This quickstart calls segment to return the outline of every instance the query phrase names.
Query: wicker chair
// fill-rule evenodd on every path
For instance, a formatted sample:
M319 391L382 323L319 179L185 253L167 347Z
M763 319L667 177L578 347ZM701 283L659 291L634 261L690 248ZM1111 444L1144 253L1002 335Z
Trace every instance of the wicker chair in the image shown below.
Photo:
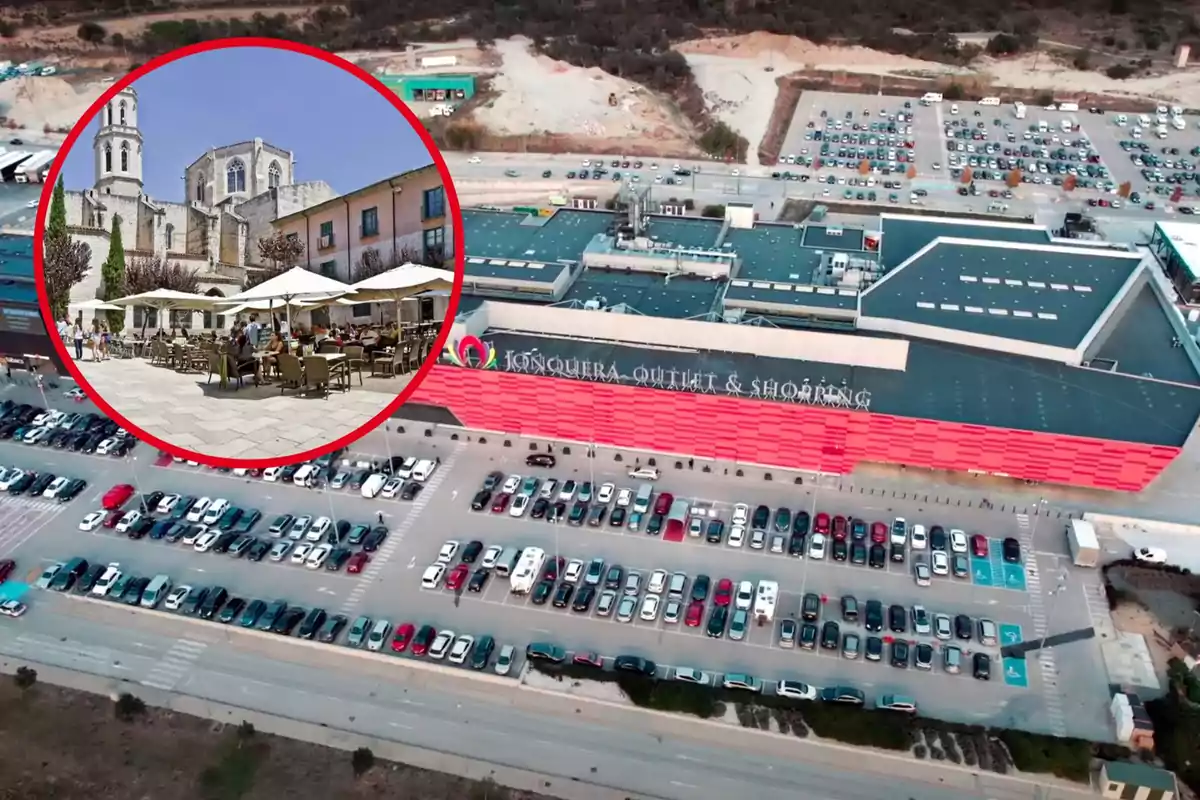
M371 373L373 377L380 373L389 376L396 376L405 372L401 349L398 349L393 352L390 359L386 358L376 357L371 364Z
M362 367L367 363L363 345L348 345L343 347L342 352L345 354L346 358L342 363L347 371L347 379L350 372L357 372L362 387L363 383Z
M221 355L214 351L207 351L206 357L208 372L208 379L206 383L210 384L214 376L220 377L221 369Z
M253 378L256 386L258 385L257 368L255 361L249 361L240 363L230 354L226 353L225 357L227 360L227 373L229 377L236 379L236 388L239 389L244 386L244 377L248 375Z
M280 384L280 391L281 395L287 388L299 391L304 390L305 380L303 367L298 357L285 353L281 353L276 356L276 366L281 377Z
M333 380L332 371L328 360L314 356L305 356L303 360L304 376L304 387L306 392L316 390L324 393L328 398L328 390Z
M326 339L322 341L318 346L316 353L337 353L341 352L341 348L335 341Z

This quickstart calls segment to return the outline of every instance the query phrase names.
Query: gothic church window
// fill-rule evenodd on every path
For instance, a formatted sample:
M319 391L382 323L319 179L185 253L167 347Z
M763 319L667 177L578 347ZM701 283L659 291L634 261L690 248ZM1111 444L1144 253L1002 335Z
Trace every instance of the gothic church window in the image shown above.
M165 247L168 252L172 250L173 246L174 228L173 224L167 224L165 228Z
M121 171L126 173L129 169L129 147L128 143L122 143L120 157Z
M245 191L245 168L243 162L239 159L233 159L227 168L227 194L231 194Z
M111 145L106 144L104 150L104 172L112 172L112 150Z
M119 121L121 125L126 125L126 114L127 110L125 101L121 101L119 105Z
M272 189L280 187L281 182L281 169L278 162L272 161L268 170L268 187Z

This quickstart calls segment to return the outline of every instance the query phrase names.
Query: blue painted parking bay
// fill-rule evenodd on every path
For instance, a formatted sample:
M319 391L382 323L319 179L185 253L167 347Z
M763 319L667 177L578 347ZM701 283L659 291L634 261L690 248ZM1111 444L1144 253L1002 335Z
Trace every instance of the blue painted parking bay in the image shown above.
M21 600L31 587L28 584L10 581L0 584L0 602L11 600Z
M1004 561L1002 541L989 539L989 556L985 558L971 556L971 571L973 583L980 586L1009 589L1022 592L1026 591L1026 579L1024 566L1020 564L1012 564Z
M1001 659L1005 683L1010 686L1026 689L1029 685L1027 663L1025 658L1005 658ZM1021 626L1012 624L999 624L998 629L1001 648L1017 644L1023 641Z

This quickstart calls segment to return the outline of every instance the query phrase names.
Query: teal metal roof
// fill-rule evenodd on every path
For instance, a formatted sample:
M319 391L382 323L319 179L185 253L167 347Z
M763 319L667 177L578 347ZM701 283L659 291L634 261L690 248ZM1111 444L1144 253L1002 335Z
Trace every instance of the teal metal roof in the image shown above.
M938 237L947 237L1031 244L1048 244L1051 239L1049 231L1038 226L1009 223L992 223L941 217L896 217L885 214L882 218L881 259L885 272L894 269Z
M541 262L578 261L586 246L597 235L605 232L615 223L615 215L604 212L559 208L549 217L536 217L526 213L495 211L476 209L463 209L463 239L467 257Z
M1104 769L1109 780L1129 785L1173 792L1177 790L1175 777L1172 772L1148 765L1121 761L1105 762Z

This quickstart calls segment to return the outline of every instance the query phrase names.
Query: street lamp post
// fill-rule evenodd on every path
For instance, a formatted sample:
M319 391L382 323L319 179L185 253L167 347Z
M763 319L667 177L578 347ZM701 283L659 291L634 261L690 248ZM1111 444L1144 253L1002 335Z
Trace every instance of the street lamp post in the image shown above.
M1046 627L1040 640L1038 649L1040 653L1043 649L1049 634L1052 612L1056 603L1047 602ZM1047 593L1047 599L1052 600L1060 594L1066 589L1066 583L1060 582L1055 588Z

